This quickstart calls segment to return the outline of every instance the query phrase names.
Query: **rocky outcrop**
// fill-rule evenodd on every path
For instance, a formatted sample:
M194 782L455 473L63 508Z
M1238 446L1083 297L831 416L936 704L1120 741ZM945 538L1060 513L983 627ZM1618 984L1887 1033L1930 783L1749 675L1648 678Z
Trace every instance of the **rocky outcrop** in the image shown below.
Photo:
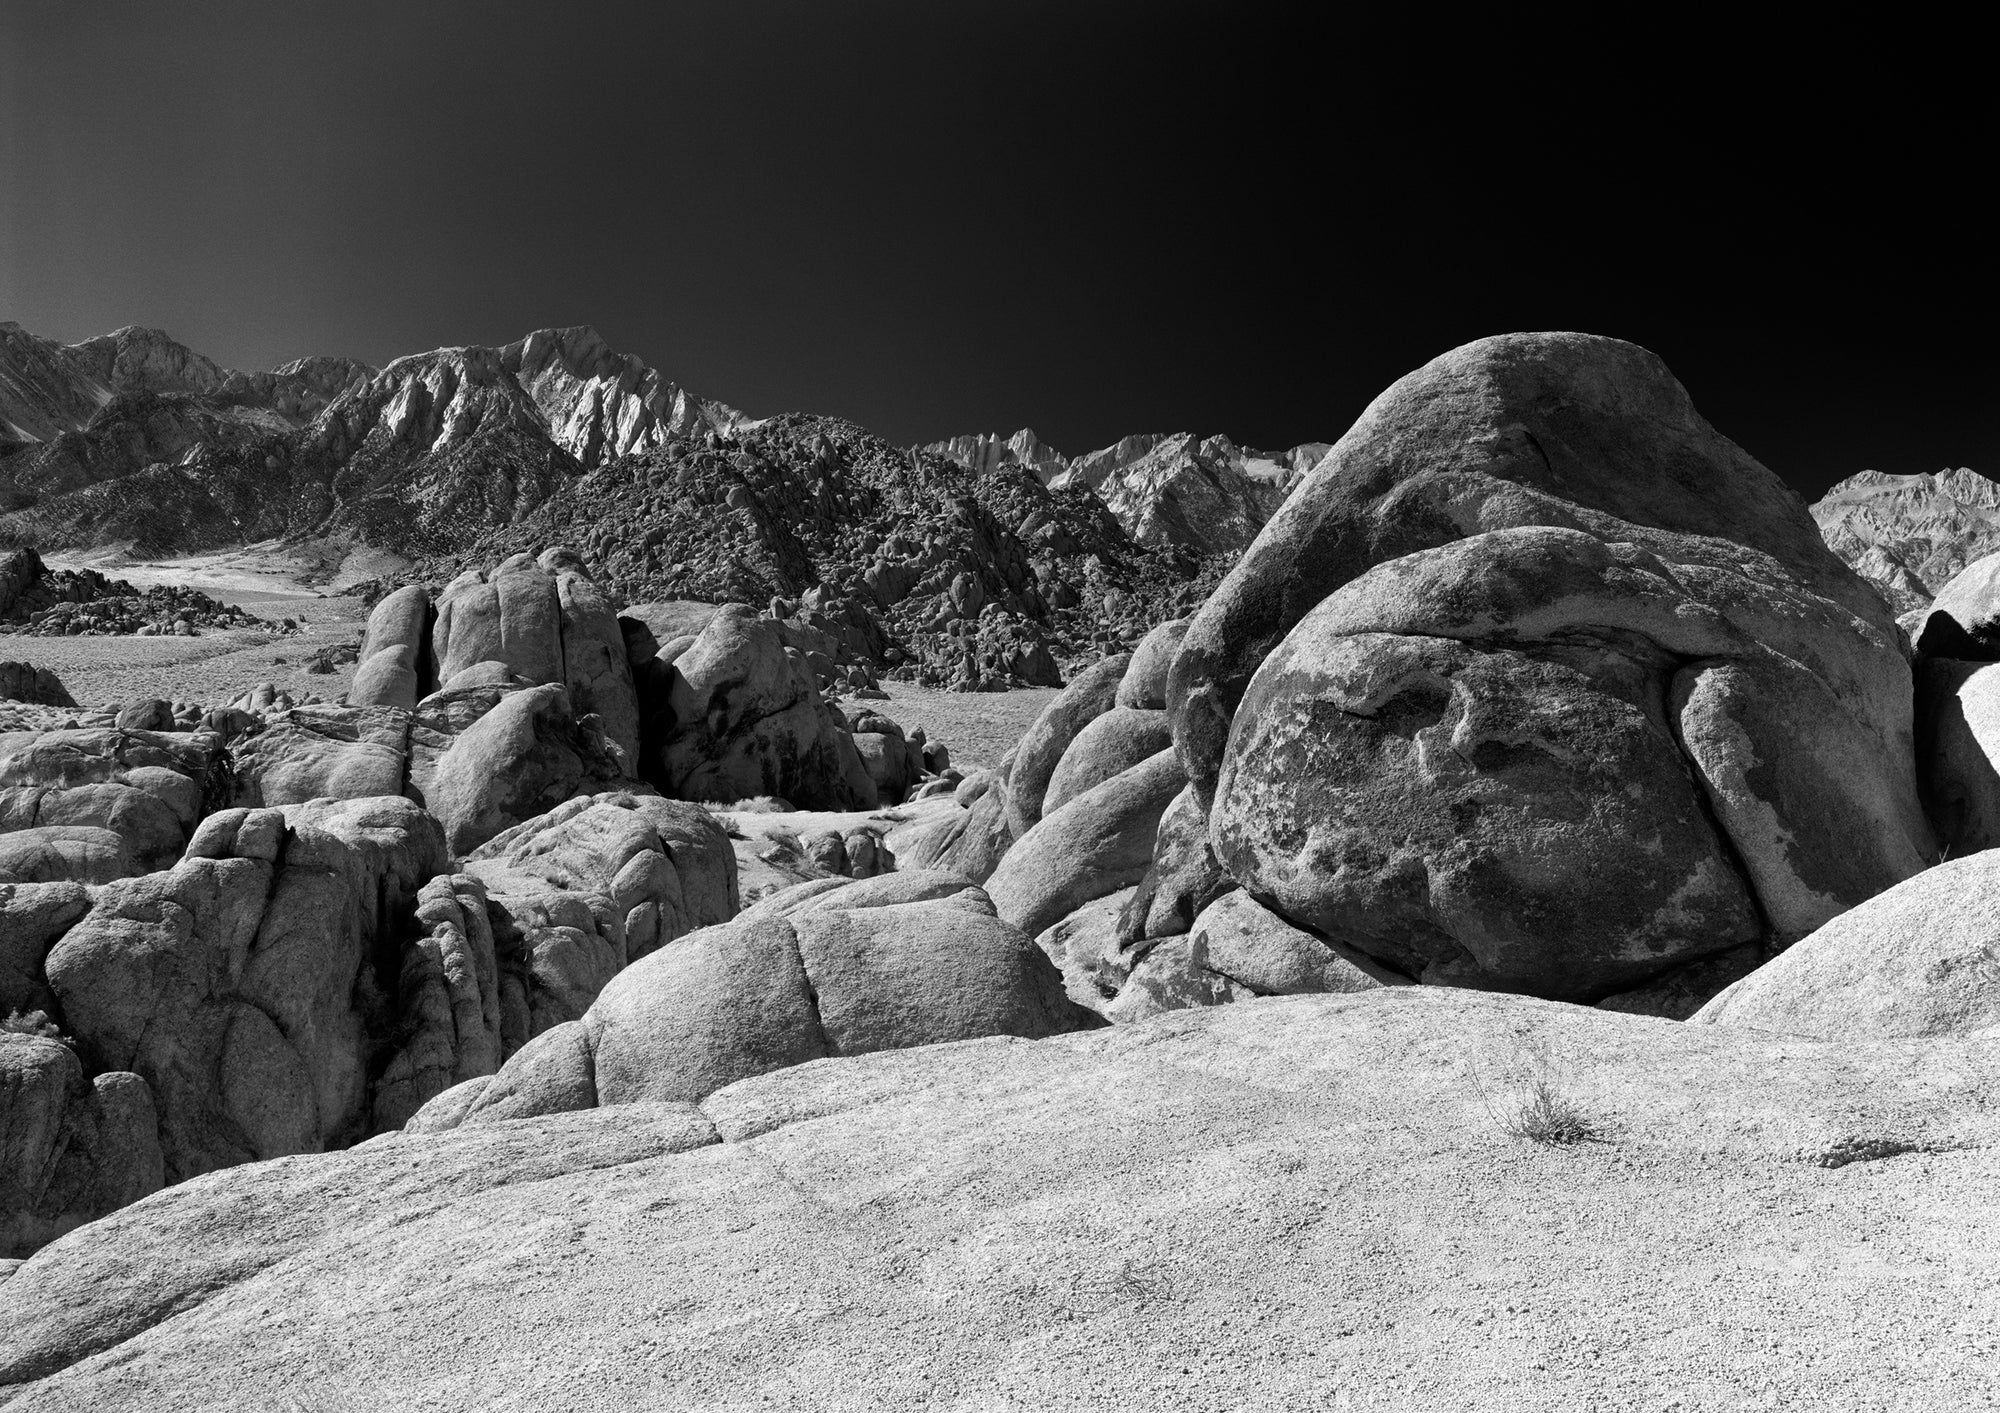
M579 720L566 689L557 683L507 692L487 711L453 737L423 789L424 805L442 823L452 854L465 855L508 828L531 819L576 796L615 786L624 776L623 764L590 719Z
M164 1178L151 1090L140 1076L129 1072L104 1072L89 1080L70 1046L58 1040L0 1029L0 1259L21 1258L68 1231L159 1190Z
M785 647L776 627L741 605L724 605L672 665L664 716L672 725L654 752L642 755L639 774L675 798L726 802L761 795L776 796L811 809L870 808L877 802L876 787L839 713L823 700L802 655Z
M1165 750L1075 797L1022 835L1007 852L985 885L1001 917L1034 936L1088 902L1140 881L1149 866L1160 818L1186 781L1171 750Z
M408 775L410 712L393 707L316 704L275 711L252 733L233 743L230 756L236 771L233 804L249 807L299 804L319 798L349 799L403 794Z
M0 833L50 826L82 826L109 830L120 837L135 867L143 871L165 867L175 861L202 818L229 798L232 776L222 739L214 734L95 728L0 736Z
M1693 1023L1745 1027L1845 1042L1873 1038L1950 1036L2000 1039L2000 855L1990 850L1945 862L1855 907L1715 996L1692 1017Z
M1619 1406L1634 1388L1690 1389L1713 1404L1951 1407L1983 1381L1990 1271L1968 1253L1967 1202L1993 1185L2000 1053L1969 1041L1796 1040L1725 1026L1681 1026L1490 993L1409 987L1222 1006L1030 1045L1007 1037L794 1066L712 1092L698 1104L636 1103L382 1139L352 1151L238 1169L158 1194L31 1258L0 1285L0 1380L18 1408L275 1406L322 1387L368 1407L496 1408L540 1398L580 1409L701 1406L827 1402L824 1370L870 1371L873 1402L898 1411L954 1399L1038 1404L1054 1389L1116 1388L1115 1402L1148 1407L1316 1406L1351 1388L1412 1407ZM1607 1138L1551 1150L1505 1131L1537 1077ZM1884 1330L1904 1331L1907 1358L1885 1358ZM1702 1338L1636 1337L1693 1328Z
M74 707L78 705L53 671L24 662L0 661L0 700L15 701L61 707Z
M2000 484L1965 467L1929 475L1897 476L1866 470L1834 485L1810 510L1829 548L1879 591L1897 613L1924 608L1952 578L1973 561L2000 550Z
M500 961L501 1053L510 1054L551 1027L580 1017L607 983L629 964L686 934L734 918L740 906L737 866L727 837L712 815L696 805L621 792L571 800L492 839L464 860L463 871L483 888Z
M153 1094L167 1181L175 1182L230 1164L345 1145L370 1131L370 1065L395 1024L395 971L400 934L421 886L445 866L444 838L436 822L407 800L318 801L281 810L224 810L207 818L175 868L107 885L48 951L43 967L65 1028L92 1074L132 1070Z
M1684 567L1578 530L1526 528L1491 532L1383 564L1324 599L1262 665L1243 701L1218 783L1209 832L1225 870L1292 920L1423 979L1588 1000L1698 956L1762 938L1782 946L1929 864L1935 849L1909 773L1908 670L1891 635L1804 589L1711 563Z
M549 1029L511 1059L494 1078L444 1093L411 1121L411 1129L428 1132L600 1106L694 1102L739 1079L814 1059L1005 1035L1037 1038L1074 1028L1083 1019L1064 999L1054 970L1021 932L996 918L987 897L963 878L897 875L892 879L799 886L810 895L793 906L774 896L733 922L697 932L621 972L578 1020Z
M1236 706L1258 666L1299 620L1329 594L1374 565L1476 533L1537 524L1579 529L1692 564L1756 564L1845 610L1891 640L1894 630L1880 597L1828 551L1811 519L1780 480L1708 425L1660 359L1633 344L1578 333L1508 334L1476 341L1439 357L1386 390L1300 485L1196 616L1175 660L1168 691L1178 750L1205 802L1214 788Z

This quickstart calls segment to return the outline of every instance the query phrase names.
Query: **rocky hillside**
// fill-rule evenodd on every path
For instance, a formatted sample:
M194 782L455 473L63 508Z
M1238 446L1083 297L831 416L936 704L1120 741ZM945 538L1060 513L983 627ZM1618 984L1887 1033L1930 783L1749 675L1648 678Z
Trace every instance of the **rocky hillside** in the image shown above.
M1929 475L1889 475L1868 469L1834 485L1810 510L1829 547L1882 592L1899 614L1927 606L1948 581L1971 562L2000 549L2000 484L1965 467Z
M1267 453L1238 447L1224 435L1200 439L1189 433L1134 435L1094 452L1068 459L1048 446L1027 428L1006 439L988 435L954 437L926 448L982 472L1013 464L1030 471L1051 488L1084 488L1098 496L1128 533L1141 544L1178 547L1201 555L1236 555L1246 548L1301 478L1329 450L1327 443L1306 443L1283 452Z
M1058 665L1092 660L1140 637L1152 623L1197 606L1220 572L1177 547L1137 545L1087 489L1045 485L1018 463L1004 460L974 470L928 452L898 448L840 419L789 414L739 426L735 436L671 437L641 454L620 458L563 485L533 514L488 533L462 558L478 562L556 542L586 548L604 585L629 602L670 599L750 602L834 635L853 660L908 667L929 683L962 687L1058 684ZM459 559L449 557L434 568L441 578Z
M417 575L438 587L468 565L557 543L588 545L612 596L631 602L671 598L769 605L842 642L849 662L907 669L926 681L970 688L1059 682L1062 668L1132 644L1155 623L1196 606L1281 497L1293 461L1240 454L1223 439L1136 438L1075 462L1037 451L1025 432L1000 455L981 455L975 441L940 452L897 448L841 420L790 414L759 421L679 387L586 328L542 330L506 346L445 348L396 360L380 371L339 359L306 360L264 375L229 372L156 331L133 329L66 347L7 325L0 349L0 543L50 550L115 545L164 556L278 538L322 538L386 548L421 562Z

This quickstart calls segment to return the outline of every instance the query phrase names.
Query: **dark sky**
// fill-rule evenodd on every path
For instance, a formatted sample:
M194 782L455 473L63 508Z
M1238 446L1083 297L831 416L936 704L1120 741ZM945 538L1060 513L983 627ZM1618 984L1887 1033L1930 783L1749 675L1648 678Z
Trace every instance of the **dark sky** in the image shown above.
M1430 6L1409 26L1311 26L1349 7L1070 3L514 4L0 0L0 315L66 341L128 323L156 324L229 366L266 367L309 352L386 359L442 344L507 341L537 326L585 322L678 381L758 414L793 409L844 414L899 442L1028 425L1071 453L1141 430L1196 429L1265 448L1336 437L1383 385L1457 342L1515 328L1578 328L1638 340L1665 356L1709 418L1808 494L1863 466L1910 473L1965 463L2000 475L1993 320L1992 135L1978 84L1930 70L1900 82L1878 36L1815 21L1814 51L1747 52L1727 30L1690 34L1632 11L1603 33L1503 18L1469 31ZM1925 35L1939 63L1973 38Z

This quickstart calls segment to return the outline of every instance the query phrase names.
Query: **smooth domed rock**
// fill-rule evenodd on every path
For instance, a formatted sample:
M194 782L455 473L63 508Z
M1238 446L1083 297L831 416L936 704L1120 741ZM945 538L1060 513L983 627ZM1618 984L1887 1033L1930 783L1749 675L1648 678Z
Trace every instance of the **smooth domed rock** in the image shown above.
M596 786L617 782L620 764L604 749L603 740L576 720L566 689L555 683L510 693L457 737L436 765L425 803L444 825L452 853L464 855L502 831Z
M1993 661L2000 658L2000 551L1986 555L1966 565L1939 590L1913 636L1915 652L1921 660L1939 658L1973 661Z
M1115 706L1089 722L1073 739L1047 783L1042 806L1044 816L1058 810L1071 799L1170 747L1172 742L1164 711Z
M1187 631L1190 620L1184 618L1165 621L1152 628L1134 650L1116 693L1115 702L1118 707L1162 711L1166 705L1167 680L1173 659Z
M356 674L347 698L352 705L393 707L409 711L436 686L436 666L431 651L431 625L435 617L428 592L420 585L408 585L385 596L371 611L361 645Z
M1115 994L1094 1008L1115 1024L1130 1024L1171 1010L1226 1004L1260 997L1361 991L1385 985L1409 985L1409 979L1388 970L1362 954L1310 935L1237 890L1225 894L1206 907L1186 932L1136 945L1121 941L1098 978L1099 988L1115 987Z
M93 826L44 826L0 834L0 880L16 883L39 883L67 881L89 884L103 883L140 872L123 837L112 830Z
M1011 752L1012 765L1008 773L1005 814L1008 831L1015 840L1025 836L1042 817L1044 796L1049 782L1073 740L1087 724L1114 706L1118 686L1132 658L1123 652L1097 662L1073 678L1035 720Z
M277 1406L324 1387L371 1407L502 1408L539 1399L581 1409L754 1405L774 1387L823 1403L824 1369L882 1373L885 1332L895 1332L897 1366L872 1397L900 1413L965 1389L1031 1407L1055 1390L1111 1387L1131 1407L1317 1407L1336 1376L1296 1350L1337 1350L1340 1387L1417 1390L1411 1406L1620 1405L1623 1388L1764 1388L1776 1406L1953 1406L1985 1377L1984 1353L1949 1332L1984 1329L1989 1273L1968 1253L1967 1204L1992 1187L2000 1053L1968 1041L1819 1041L1660 1021L1446 987L1246 1001L1038 1043L998 1038L792 1066L713 1092L697 1106L641 1103L377 1139L354 1150L247 1167L159 1193L36 1255L0 1284L0 1378L20 1406ZM1539 1078L1600 1137L1566 1147L1533 1143L1506 1130ZM1911 1278L1856 1282L1857 1252L1899 1254L1919 1268ZM1884 1359L1884 1329L1940 1332L1925 1358ZM1558 1183L1561 1235L1521 1214L1546 1211ZM1548 1366L1521 1397L1523 1350ZM1633 1339L1693 1325L1702 1339Z
M1002 918L1034 936L1089 901L1138 882L1150 865L1155 835L1161 816L1186 783L1172 750L1167 750L1082 794L1045 818L1010 848L984 884Z
M1204 804L1211 798L1239 701L1262 660L1324 598L1374 565L1483 531L1537 524L1578 528L1696 563L1734 557L1723 546L1745 546L1773 574L1845 609L1879 635L1893 639L1887 608L1825 545L1804 506L1781 480L1705 422L1660 358L1634 344L1584 333L1503 334L1455 348L1398 381L1378 397L1285 502L1190 624L1169 676L1168 700L1178 750Z
M889 886L887 878L823 889L787 910L759 907L730 923L698 931L621 971L577 1022L554 1029L515 1056L464 1110L461 1122L472 1125L554 1111L547 1105L583 1102L582 1074L589 1075L590 1103L695 1102L734 1080L822 1057L1010 1034L1033 1038L1075 1028L1082 1019L1062 996L1058 974L1024 934L966 900L967 881L946 875ZM450 1121L443 1104L419 1116L427 1129Z
M1916 705L1917 780L1927 814L1949 858L2000 846L2000 747L2000 665L1944 658L1921 661L1917 666Z
M233 804L252 807L288 805L319 798L358 798L402 794L407 778L410 714L393 706L305 705L273 715L263 729L238 744L232 752L237 774Z
M2000 1038L2000 852L1989 850L1943 863L1857 905L1715 996L1691 1018L1694 1023L1736 1026L1837 1039L1956 1036Z
M468 665L488 660L500 662L535 684L563 682L562 613L555 578L527 554L515 554L487 571L467 571L450 582L438 599L432 640L440 680L447 680Z
M1673 565L1630 543L1608 543L1582 531L1535 527L1494 532L1383 564L1325 599L1262 665L1237 717L1210 821L1211 842L1228 873L1291 919L1419 978L1592 1000L1701 956L1762 939L1789 940L1925 866L1931 845L1906 768L1907 670L1893 643L1833 602L1752 572L1757 562Z

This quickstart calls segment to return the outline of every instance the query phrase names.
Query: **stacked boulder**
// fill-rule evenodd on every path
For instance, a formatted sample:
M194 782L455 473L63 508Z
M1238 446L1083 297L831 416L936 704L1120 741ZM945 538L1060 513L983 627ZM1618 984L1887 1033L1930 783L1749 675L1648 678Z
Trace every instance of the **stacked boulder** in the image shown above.
M1075 679L992 776L971 778L900 852L984 880L1002 915L1035 932L1065 970L1072 996L1117 1020L1204 1000L1410 981L1470 986L1681 1016L1771 955L1928 866L1938 853L1913 771L1911 671L1897 624L1877 595L1826 549L1802 504L1776 477L1707 425L1657 357L1623 342L1568 333L1485 339L1444 355L1387 390L1303 482L1192 621L1162 625L1130 660L1108 659Z
M447 1090L410 1121L411 1131L433 1131L626 1103L692 1103L736 1080L816 1059L1003 1035L1034 1039L1078 1028L1088 1018L1066 1001L1054 970L1023 932L1000 919L990 898L964 877L944 872L904 872L861 881L832 879L806 883L765 899L730 922L694 933L621 972L580 1017L545 1031L490 1079L476 1079Z

